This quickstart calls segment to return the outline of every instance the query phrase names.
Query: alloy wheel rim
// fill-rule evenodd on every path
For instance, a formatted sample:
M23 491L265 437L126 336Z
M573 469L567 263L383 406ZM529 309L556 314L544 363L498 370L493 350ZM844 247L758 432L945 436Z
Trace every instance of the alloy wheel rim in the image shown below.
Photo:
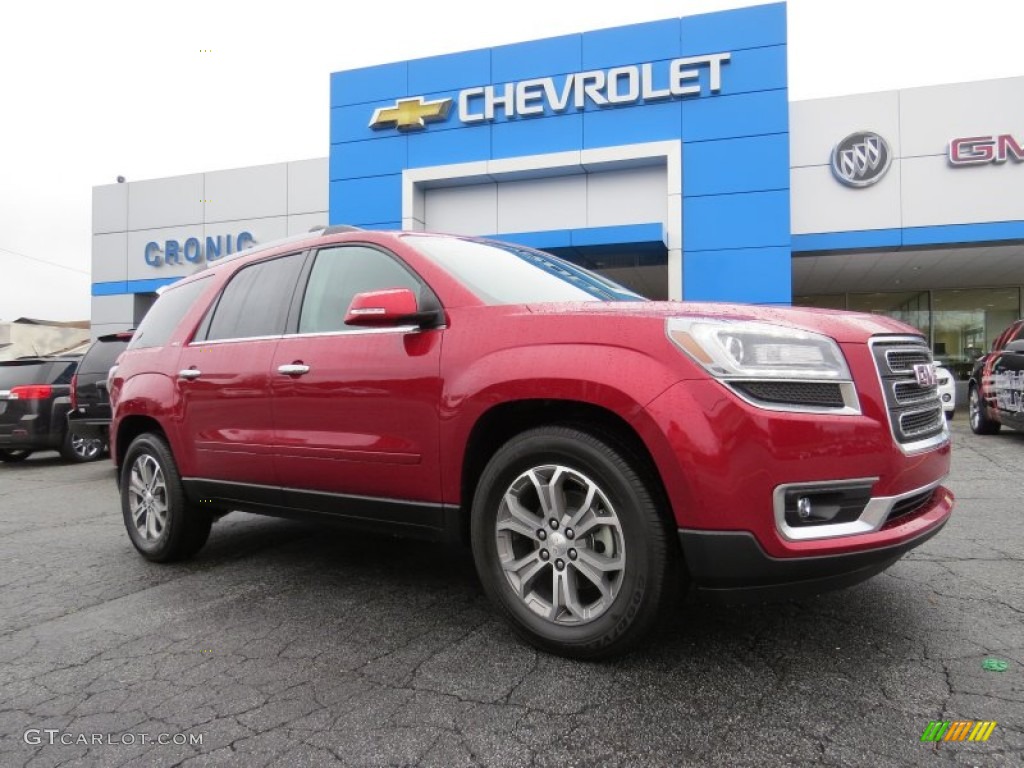
M79 457L85 459L93 458L98 455L101 449L102 441L92 438L86 438L79 436L73 435L71 439L71 444L73 452Z
M504 494L498 511L495 536L499 561L508 585L519 600L534 613L552 623L567 626L580 625L596 620L610 608L621 588L626 566L626 553L621 523L613 505L598 484L581 472L561 465L543 465L527 470L513 481Z
M151 542L158 541L166 533L167 513L167 489L162 470L156 459L148 454L142 454L134 461L129 472L128 489L129 508L136 531L143 540Z
M980 406L979 397L977 389L971 389L969 397L969 413L972 427L978 428L980 422Z

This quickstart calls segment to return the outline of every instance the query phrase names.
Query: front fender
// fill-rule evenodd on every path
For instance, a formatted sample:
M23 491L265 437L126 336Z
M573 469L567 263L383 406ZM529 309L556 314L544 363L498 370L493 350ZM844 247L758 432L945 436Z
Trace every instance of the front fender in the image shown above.
M543 344L501 349L470 361L446 360L442 362L442 375L445 383L440 412L441 421L440 438L443 499L449 503L459 503L466 447L475 424L495 406L521 401L546 400L579 402L608 410L633 426L644 440L653 428L643 407L681 379L680 371L641 351L624 347L589 344Z

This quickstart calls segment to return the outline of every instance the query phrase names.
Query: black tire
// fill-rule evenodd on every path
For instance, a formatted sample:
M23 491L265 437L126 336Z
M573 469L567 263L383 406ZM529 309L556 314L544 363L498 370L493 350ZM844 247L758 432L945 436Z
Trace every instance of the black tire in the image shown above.
M972 383L969 388L968 401L969 422L973 433L980 435L993 435L998 433L1002 425L988 416L987 407L977 385Z
M66 433L60 451L61 456L67 461L74 463L86 463L99 460L106 454L106 442L101 438L86 438L76 437L69 429Z
M171 450L162 436L152 433L144 433L133 440L128 449L121 470L120 490L122 511L125 525L132 543L142 556L154 562L169 562L186 559L195 555L207 541L213 519L209 511L192 504L187 499ZM145 534L136 524L132 508L146 499L137 490L148 485L154 489L149 498L154 505L162 504L166 511L162 523L155 508L144 509L139 516L140 523L147 528ZM146 479L145 468L158 468L160 480L150 484L137 482Z
M625 653L645 638L674 597L677 587L678 550L670 546L670 529L660 515L652 485L611 443L571 427L545 427L529 430L513 438L495 453L482 474L472 503L471 540L475 566L487 595L518 634L541 650L578 659L601 659ZM513 494L534 521L530 493L540 510L540 494L532 491L538 478L554 487L561 475L561 527L546 526L531 539L514 530L499 531L499 514L505 527L516 524L505 494ZM589 564L595 558L623 564L620 570L602 577L607 595L582 569L597 573ZM527 559L531 563L506 575L505 565ZM580 500L589 486L596 488L589 507ZM580 538L569 527L579 513ZM617 520L617 524L586 524L588 520ZM569 591L575 594L577 610L569 606ZM588 595L598 595L596 602L586 603ZM545 517L537 515L536 523L543 526Z
M28 450L14 450L2 449L0 452L0 462L11 463L15 463L22 462L34 453Z

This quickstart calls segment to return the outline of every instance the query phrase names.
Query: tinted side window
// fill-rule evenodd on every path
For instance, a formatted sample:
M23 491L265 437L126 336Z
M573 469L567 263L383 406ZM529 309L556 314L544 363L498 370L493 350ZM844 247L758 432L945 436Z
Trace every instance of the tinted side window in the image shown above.
M127 340L112 340L108 341L96 341L89 349L80 364L78 372L82 374L101 373L105 375L113 365L117 357L127 346Z
M206 340L246 338L278 335L284 333L289 305L302 263L303 254L294 254L246 266L235 274L224 289L213 313Z
M162 294L143 319L129 345L130 349L148 348L162 346L167 342L189 309L207 285L206 277L189 283L171 288Z
M69 385L77 367L77 363L73 362L55 362L52 367L50 373L52 379L51 383L54 385Z
M304 295L298 329L299 333L316 333L337 331L346 329L345 316L354 296L363 292L407 287L420 296L421 282L395 258L379 250L363 246L342 246L318 251Z

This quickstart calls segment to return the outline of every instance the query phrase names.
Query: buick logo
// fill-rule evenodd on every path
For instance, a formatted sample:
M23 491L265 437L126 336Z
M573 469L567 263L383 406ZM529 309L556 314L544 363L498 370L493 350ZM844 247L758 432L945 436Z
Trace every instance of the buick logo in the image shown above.
M831 168L838 181L852 187L866 187L879 181L889 168L891 157L890 149L884 138L873 132L861 131L847 136L833 148L831 159Z

